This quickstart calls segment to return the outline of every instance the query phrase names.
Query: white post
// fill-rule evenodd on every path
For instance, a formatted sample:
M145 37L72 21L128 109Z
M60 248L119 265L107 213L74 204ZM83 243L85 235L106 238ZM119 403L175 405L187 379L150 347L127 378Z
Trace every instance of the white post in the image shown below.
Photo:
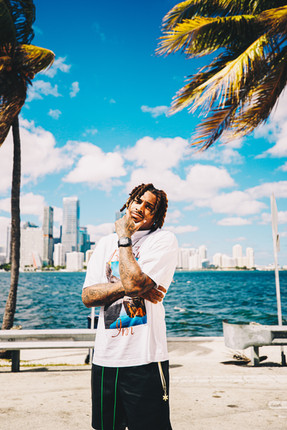
M271 206L272 228L273 241L274 257L275 275L276 291L277 303L278 321L278 325L282 327L282 314L281 303L280 284L279 280L278 257L279 244L278 223L278 215L276 202L274 193L270 196ZM286 365L286 360L283 346L281 346L281 353L282 365Z

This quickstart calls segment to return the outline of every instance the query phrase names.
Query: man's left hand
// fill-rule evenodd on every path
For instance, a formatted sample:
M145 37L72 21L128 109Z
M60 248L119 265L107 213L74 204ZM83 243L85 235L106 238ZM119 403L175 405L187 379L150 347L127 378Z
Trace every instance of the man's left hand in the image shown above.
M156 290L156 288L153 288L143 293L139 294L139 296L155 304L161 302L163 299L167 291L163 286L159 286Z

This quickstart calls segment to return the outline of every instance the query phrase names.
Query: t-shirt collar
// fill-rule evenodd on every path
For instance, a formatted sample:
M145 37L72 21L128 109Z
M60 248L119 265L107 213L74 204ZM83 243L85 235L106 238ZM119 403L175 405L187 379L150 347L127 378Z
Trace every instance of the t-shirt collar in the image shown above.
M140 230L138 231L137 231L132 235L131 240L132 238L132 243L139 241L141 238L150 233L151 230Z

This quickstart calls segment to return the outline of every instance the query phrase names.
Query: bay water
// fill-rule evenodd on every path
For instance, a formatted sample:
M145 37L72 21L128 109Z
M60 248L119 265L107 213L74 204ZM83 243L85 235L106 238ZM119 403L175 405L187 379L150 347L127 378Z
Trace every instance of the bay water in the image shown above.
M274 271L183 271L176 273L167 295L164 301L168 336L222 336L222 321L226 319L232 323L254 322L272 325L278 324L276 293ZM17 307L14 324L21 325L23 329L55 328L87 328L90 310L84 307L81 300L81 294L85 273L50 272L20 273L17 300ZM10 274L0 272L0 322L2 319L10 285ZM280 271L280 282L283 324L287 324L287 271Z

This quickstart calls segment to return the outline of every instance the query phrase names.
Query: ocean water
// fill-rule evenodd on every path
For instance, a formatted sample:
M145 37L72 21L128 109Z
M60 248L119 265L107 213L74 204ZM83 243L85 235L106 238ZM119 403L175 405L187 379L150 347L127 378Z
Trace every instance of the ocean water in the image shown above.
M168 336L222 336L222 322L225 318L230 322L239 323L252 321L263 324L278 324L275 279L274 272L240 271L194 271L190 272L176 272L174 278L164 302L166 311L166 319ZM81 290L86 273L66 273L53 272L49 273L20 273L16 313L14 325L20 325L26 329L49 328L86 328L90 310L86 309L81 301ZM0 273L0 321L2 321L5 304L8 295L10 278L10 273ZM287 324L287 272L280 272L280 282L283 324Z

